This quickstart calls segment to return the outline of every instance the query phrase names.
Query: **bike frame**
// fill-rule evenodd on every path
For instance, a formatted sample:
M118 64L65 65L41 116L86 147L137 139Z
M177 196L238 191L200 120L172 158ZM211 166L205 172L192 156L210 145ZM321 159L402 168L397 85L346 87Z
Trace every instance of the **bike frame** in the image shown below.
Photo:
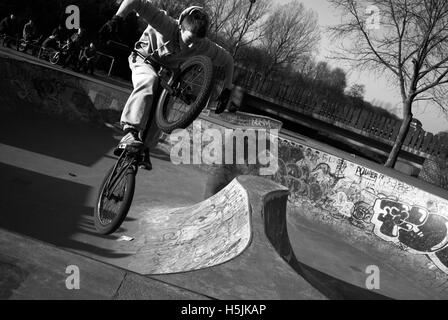
M167 89L171 94L175 92L169 84L176 75L171 69L161 63L157 61L152 57L146 57L138 51L134 50L133 49L133 53L141 57L144 61L146 63L150 64L159 69L157 73L159 76L160 86L154 94L153 105L151 109L151 114L155 113L155 107L157 104L162 88ZM119 177L131 167L134 166L137 175L138 165L136 165L137 157L141 156L142 150L135 152L131 152L125 149L119 157L114 166L112 172L115 172L118 166L126 156L131 158L127 161L127 165L120 169L114 176L110 176L104 188L105 190L105 196L107 197L115 191ZM142 135L142 140L145 141L149 128L149 121ZM169 80L166 79L165 71L168 71L169 75Z

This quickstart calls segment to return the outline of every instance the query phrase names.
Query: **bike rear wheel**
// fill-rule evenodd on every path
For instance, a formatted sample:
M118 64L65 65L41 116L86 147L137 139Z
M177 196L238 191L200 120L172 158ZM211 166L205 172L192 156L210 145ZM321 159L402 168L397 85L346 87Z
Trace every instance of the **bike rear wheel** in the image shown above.
M164 88L159 98L155 114L157 126L166 133L170 133L176 129L183 129L189 126L199 115L207 103L213 84L213 66L210 58L203 56L195 56L190 59L180 66L180 71L168 84L170 88Z
M110 234L116 231L120 226L124 220L128 212L132 202L135 188L135 176L137 171L135 155L129 154L126 150L107 174L101 186L94 213L94 219L95 227L100 234Z
M21 52L25 52L27 48L26 48L27 46L26 41L22 39L19 42L18 46L18 50Z
M60 52L56 52L54 53L50 53L50 55L49 62L54 65L58 64L58 63L60 59Z

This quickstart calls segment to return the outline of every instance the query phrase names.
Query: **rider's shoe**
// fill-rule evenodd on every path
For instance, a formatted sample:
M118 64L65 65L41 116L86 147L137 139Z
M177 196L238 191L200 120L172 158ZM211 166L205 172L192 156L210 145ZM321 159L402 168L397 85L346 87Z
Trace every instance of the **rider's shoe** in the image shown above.
M149 149L150 148L146 148L143 153L142 159L140 160L139 164L139 168L141 169L148 170L148 171L152 170L152 164L150 160Z
M140 139L138 135L138 132L134 130L130 130L121 140L117 147L116 147L114 151L114 155L118 156L121 155L122 151L127 148L131 148L136 149L136 151L140 150L144 145L142 141Z
M223 113L226 109L226 105L222 103L218 103L218 104L215 110L215 114L219 114Z

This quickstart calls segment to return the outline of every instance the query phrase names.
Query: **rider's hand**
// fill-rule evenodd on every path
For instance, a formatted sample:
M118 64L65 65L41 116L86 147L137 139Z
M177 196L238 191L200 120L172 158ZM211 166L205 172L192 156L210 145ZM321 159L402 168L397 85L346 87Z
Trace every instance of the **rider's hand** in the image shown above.
M220 114L220 113L224 112L228 104L231 95L231 91L229 88L225 88L218 97L217 99L218 103L216 108L215 111L216 114Z
M101 40L101 41L106 42L110 40L115 40L118 38L118 34L120 30L123 23L123 18L115 15L112 19L108 21L103 25L99 31L99 36Z

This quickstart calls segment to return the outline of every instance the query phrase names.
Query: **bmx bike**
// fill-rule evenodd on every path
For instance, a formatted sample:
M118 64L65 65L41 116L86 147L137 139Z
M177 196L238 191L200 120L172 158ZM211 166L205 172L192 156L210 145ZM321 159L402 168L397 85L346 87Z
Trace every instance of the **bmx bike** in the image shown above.
M56 50L52 50L50 55L48 59L51 64L55 65L60 63L66 56L70 46L70 44L68 40L64 42L58 41L57 42L57 48Z
M199 115L207 103L212 89L215 71L210 58L203 56L192 57L175 70L171 69L157 60L151 55L146 57L136 51L132 51L158 70L159 80L158 90L155 92L150 117L155 116L156 123L163 132L168 134L175 130L188 127ZM122 150L116 162L106 175L100 189L94 211L94 222L97 232L104 235L113 233L118 229L126 217L132 203L135 187L135 181L139 166L145 156L145 152L149 153L148 148L138 149L127 146ZM144 142L148 131L148 127L144 130L142 139Z
M36 56L40 49L40 43L42 39L42 35L38 37L33 39L26 39L24 38L20 39L17 46L17 50L24 53L27 53L28 49L31 48L31 55Z

